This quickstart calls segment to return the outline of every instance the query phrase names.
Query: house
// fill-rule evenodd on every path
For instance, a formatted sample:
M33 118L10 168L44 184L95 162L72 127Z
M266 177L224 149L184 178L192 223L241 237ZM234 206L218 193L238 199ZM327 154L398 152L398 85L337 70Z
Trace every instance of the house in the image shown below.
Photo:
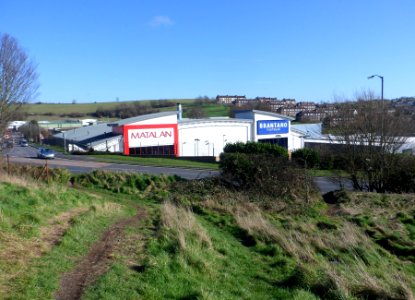
M218 103L230 105L231 104L235 101L238 100L246 100L246 96L230 95L217 95L216 100Z

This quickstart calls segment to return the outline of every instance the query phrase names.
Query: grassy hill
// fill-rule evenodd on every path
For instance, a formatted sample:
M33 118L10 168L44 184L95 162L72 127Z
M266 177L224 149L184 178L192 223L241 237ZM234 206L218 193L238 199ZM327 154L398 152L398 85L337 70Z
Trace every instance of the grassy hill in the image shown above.
M115 109L119 105L124 104L129 105L135 103L139 103L143 105L149 105L158 101L159 100L144 100L140 101L110 102L78 103L73 104L65 103L47 103L27 104L24 106L24 110L27 114L27 120L50 120L71 119L70 115L82 115L82 117L72 117L76 119L85 118L91 118L91 115L96 112L98 108L109 110ZM207 116L211 117L220 116L227 116L230 108L219 104L203 104L201 107ZM200 105L199 101L195 99L170 99L167 101L174 103L181 103L185 112L186 117L186 111L196 105ZM175 106L171 107L162 107L158 109L159 111L176 110Z
M415 288L415 195L380 195L368 193L339 193L334 196L336 204L326 204L316 193L310 201L299 199L294 201L250 195L225 188L213 180L181 181L176 178L101 172L96 172L76 177L74 186L56 183L48 185L31 180L2 174L0 178L0 299L63 299L65 293L88 299L375 299L412 299Z

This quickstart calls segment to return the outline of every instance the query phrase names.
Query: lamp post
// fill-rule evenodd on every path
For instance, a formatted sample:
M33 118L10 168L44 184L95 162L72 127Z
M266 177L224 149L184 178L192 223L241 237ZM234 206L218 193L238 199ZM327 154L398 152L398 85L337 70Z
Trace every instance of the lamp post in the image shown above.
M383 150L384 144L384 113L385 115L384 108L384 77L380 75L375 74L370 76L369 75L368 79L373 79L371 78L377 77L381 79L381 109L382 107L381 116L381 129L380 146L383 151L384 149ZM381 161L380 171L381 181L383 181L384 165L384 159L382 156ZM371 183L369 181L369 187Z
M375 74L367 77L369 78L367 79L373 79L371 78L377 77L381 79L381 105L382 109L381 114L382 112L381 121L381 135L382 133L381 139L383 139L384 127L384 91L384 77L380 75Z
M194 139L195 143L195 156L199 156L199 143L200 139L199 138L195 138L197 139Z
M186 142L182 142L181 156L183 156L184 150L184 144L188 143Z
M381 79L381 97L382 103L383 105L384 95L384 77L380 75L375 74L367 77L369 78L367 79L373 79L371 78L377 77Z
M226 143L225 145L226 141L227 143L226 134L223 134L223 138L222 142L223 140L222 146L223 144L222 149L223 147L222 151L223 153Z
M205 145L207 145L207 149L208 155L209 157L209 152L210 148L209 150L210 144L210 143L207 139L205 142Z
M66 153L66 143L65 132L62 132L63 136L64 149L64 153Z

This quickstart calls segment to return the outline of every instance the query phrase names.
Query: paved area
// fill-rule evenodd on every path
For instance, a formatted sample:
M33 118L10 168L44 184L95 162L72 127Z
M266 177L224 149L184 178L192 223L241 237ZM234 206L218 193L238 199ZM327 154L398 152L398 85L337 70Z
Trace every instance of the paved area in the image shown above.
M204 169L192 169L167 167L147 166L122 164L98 162L85 156L73 156L61 154L58 153L55 159L47 161L50 167L62 168L66 168L73 173L81 173L90 172L98 169L103 170L127 172L134 172L161 175L159 174L176 175L186 179L197 179L206 177L217 176L220 171ZM45 165L45 160L37 158L37 149L33 147L23 147L16 145L12 148L8 148L3 151L4 156L9 156L9 162L36 165Z
M104 170L126 172L134 172L161 175L159 174L176 175L186 179L197 179L207 177L215 176L219 175L219 171L213 170L192 169L165 167L135 165L108 163L94 161L94 159L87 156L75 156L58 153L55 159L47 161L50 167L62 168L66 168L73 173L84 173L99 169ZM45 160L37 158L37 149L33 147L23 147L16 145L12 148L5 148L2 155L9 155L9 162L36 165L45 165ZM342 187L348 190L353 190L352 183L346 179L339 180L338 178L320 177L314 177L314 182L322 194L326 193L333 190L337 190Z
M314 177L313 180L316 185L319 189L322 194L335 190L339 190L339 189L343 188L350 191L353 190L353 186L351 181L347 179L343 178L341 179L337 178L323 177Z

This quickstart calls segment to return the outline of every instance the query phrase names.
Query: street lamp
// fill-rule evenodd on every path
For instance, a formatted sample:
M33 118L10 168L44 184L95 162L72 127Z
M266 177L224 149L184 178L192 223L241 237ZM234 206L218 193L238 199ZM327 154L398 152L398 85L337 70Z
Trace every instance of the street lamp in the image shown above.
M64 153L66 153L66 143L65 132L62 132L63 136L64 149Z
M381 79L381 99L383 103L384 95L384 77L380 75L375 74L367 77L369 78L367 79L373 79L371 78L377 77Z
M210 148L209 150L210 143L207 139L205 142L205 145L207 145L208 155L209 157L209 152Z
M199 156L199 143L200 139L199 138L195 138L197 139L194 139L195 143L195 156Z
M223 149L225 146L226 141L227 143L226 135L227 134L223 134Z
M184 144L188 143L186 142L182 142L181 156L183 156L183 152L184 154L183 150L184 152Z
M369 78L367 79L373 79L371 78L377 77L381 79L381 108L382 106L381 127L382 127L381 130L382 137L383 139L384 125L384 90L384 77L380 75L375 74L367 77Z
M384 113L385 115L384 108L384 77L380 75L375 74L370 76L369 75L368 79L373 79L371 78L377 77L381 79L381 105L382 109L381 114L381 129L380 146L382 149L383 151L384 135ZM383 159L381 159L381 165L380 170L381 176L381 180L383 180L383 171L384 167L383 163L384 163Z

